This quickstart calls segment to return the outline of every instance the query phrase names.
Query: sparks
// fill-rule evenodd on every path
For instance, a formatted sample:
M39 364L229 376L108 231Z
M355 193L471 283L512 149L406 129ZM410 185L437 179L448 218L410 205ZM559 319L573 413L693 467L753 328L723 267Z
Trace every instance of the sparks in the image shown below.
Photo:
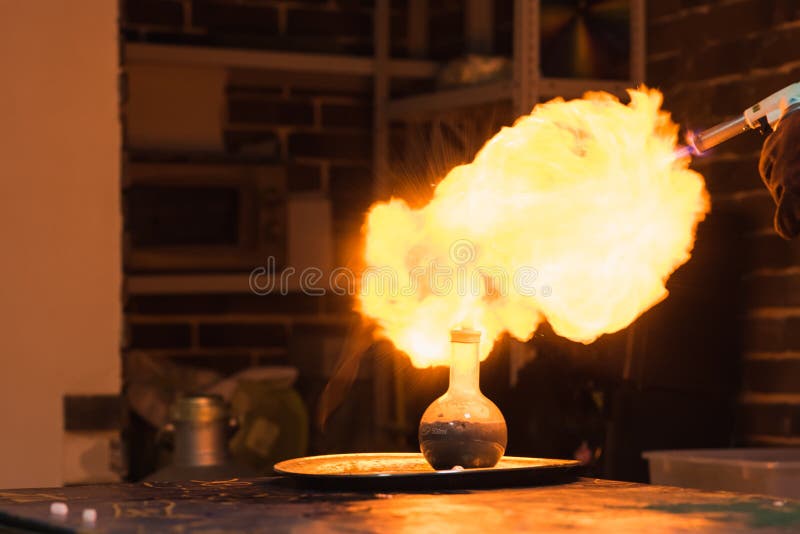
M662 94L644 87L629 91L631 102L626 105L608 93L590 93L577 100L555 99L539 106L488 141L471 163L453 168L438 185L430 203L417 211L398 198L371 206L364 228L366 266L394 273L398 291L387 292L377 276L363 280L358 302L359 311L376 322L380 331L420 367L447 364L449 330L467 324L483 332L482 359L489 354L493 342L506 332L521 340L529 339L542 321L548 321L559 335L584 343L626 327L645 311L668 295L665 284L671 273L690 258L696 227L709 210L709 200L702 176L688 168L689 157L675 158L679 128L661 108Z

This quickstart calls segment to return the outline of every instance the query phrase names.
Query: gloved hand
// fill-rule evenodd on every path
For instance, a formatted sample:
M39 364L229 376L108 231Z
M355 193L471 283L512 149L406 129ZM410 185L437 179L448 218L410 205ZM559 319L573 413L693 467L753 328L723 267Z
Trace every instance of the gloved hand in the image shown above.
M785 239L791 239L800 234L800 110L782 118L775 132L769 135L763 146L759 164L759 171L776 204L776 210L774 220L774 226L777 233Z

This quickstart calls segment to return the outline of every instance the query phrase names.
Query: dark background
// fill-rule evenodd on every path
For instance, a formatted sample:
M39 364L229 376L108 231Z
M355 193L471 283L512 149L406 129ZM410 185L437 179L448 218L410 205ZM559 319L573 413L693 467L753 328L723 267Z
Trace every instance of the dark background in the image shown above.
M772 232L772 203L756 172L761 138L753 132L732 141L692 163L705 176L713 201L712 213L700 227L692 260L669 280L671 296L625 330L587 346L566 342L542 327L529 344L537 356L510 385L509 341L503 341L483 366L482 388L506 413L510 454L570 457L584 440L596 453L594 473L619 479L646 480L646 469L639 453L649 449L800 444L800 244L783 241ZM211 152L145 149L126 142L125 161L279 167L285 175L285 194L318 192L331 200L335 264L357 265L359 228L372 197L372 79L349 75L301 76L234 68L226 79L222 150ZM224 375L251 365L292 364L301 370L297 386L314 417L322 390L334 373L343 341L361 334L347 297L309 297L298 293L260 297L246 292L177 294L127 294L125 304L127 340L123 358L127 362L144 357L171 362L183 369L210 369ZM665 107L685 130L704 128L729 118L769 94L800 79L800 2L789 0L651 0L646 2L646 83L664 91ZM121 3L121 39L125 42L372 55L373 2L353 0L310 1L128 0ZM403 356L374 345L363 354L354 382L323 429L313 426L310 453L416 449L416 423L424 407L446 388L446 370L413 370ZM230 240L243 207L241 197L203 186L183 195L126 188L126 276L194 271L212 274L232 269L196 262L191 268L133 263L137 247L183 244L215 246ZM392 190L417 201L429 195L429 182L453 164L468 160L484 139L513 118L507 101L464 112L485 118L483 132L466 141L431 147L423 132L395 123L391 132ZM466 53L462 1L431 2L429 58L446 61ZM122 424L131 443L130 478L139 478L154 468L151 457L134 451L144 450L156 431L128 410ZM513 1L496 0L494 54L511 55ZM391 50L394 57L408 57L407 2L392 2ZM391 86L394 96L433 89L427 80L403 80ZM401 397L390 395L397 380L405 392Z

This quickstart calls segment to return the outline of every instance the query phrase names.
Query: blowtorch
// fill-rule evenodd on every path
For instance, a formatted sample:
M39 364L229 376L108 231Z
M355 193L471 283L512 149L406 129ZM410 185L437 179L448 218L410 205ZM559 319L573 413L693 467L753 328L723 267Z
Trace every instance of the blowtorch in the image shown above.
M794 112L800 110L800 81L778 91L745 110L740 116L707 129L701 132L687 136L688 146L681 147L676 152L676 157L683 157L691 155L698 155L748 130L757 130L764 134L768 134L772 132L781 118Z

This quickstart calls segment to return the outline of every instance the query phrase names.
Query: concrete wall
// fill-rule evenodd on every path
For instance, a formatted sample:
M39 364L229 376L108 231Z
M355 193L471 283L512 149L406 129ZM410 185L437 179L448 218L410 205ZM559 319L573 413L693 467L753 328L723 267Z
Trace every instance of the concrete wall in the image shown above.
M119 392L120 300L120 204L119 200L120 132L118 117L118 88L117 2L105 0L69 0L31 1L0 0L0 229L0 459L0 487L47 486L63 483L63 444L62 397L66 394Z

